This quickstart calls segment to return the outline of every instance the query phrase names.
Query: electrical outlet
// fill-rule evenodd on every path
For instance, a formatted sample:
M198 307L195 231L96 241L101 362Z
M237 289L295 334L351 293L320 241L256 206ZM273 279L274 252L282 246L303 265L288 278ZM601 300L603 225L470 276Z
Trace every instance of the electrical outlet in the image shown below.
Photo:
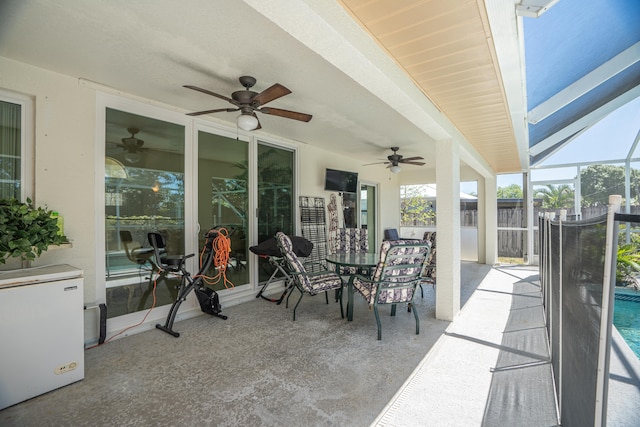
M54 374L59 375L76 369L78 365L76 361L63 365L59 366L54 369Z

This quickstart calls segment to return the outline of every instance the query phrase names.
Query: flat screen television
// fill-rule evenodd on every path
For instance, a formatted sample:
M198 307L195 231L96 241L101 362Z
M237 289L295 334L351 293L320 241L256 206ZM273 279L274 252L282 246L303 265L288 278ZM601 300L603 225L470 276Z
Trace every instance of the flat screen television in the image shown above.
M357 193L358 187L358 174L354 172L343 171L327 168L325 178L325 191L333 191L349 193Z

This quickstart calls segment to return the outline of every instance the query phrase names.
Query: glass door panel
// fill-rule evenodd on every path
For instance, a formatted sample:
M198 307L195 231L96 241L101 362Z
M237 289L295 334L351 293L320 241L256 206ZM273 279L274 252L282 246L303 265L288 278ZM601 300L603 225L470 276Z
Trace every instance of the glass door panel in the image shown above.
M262 242L275 235L276 231L282 231L287 234L293 234L295 230L294 223L294 152L267 144L258 143L258 195L257 199L258 215L258 242ZM259 282L267 281L273 272L273 267L263 258L259 258Z
M361 184L360 189L360 227L368 230L368 242L369 252L373 253L377 251L376 242L376 187L372 185Z
M153 301L153 284L150 280L151 264L149 260L151 252L147 239L147 232L156 231L164 235L169 253L184 253L184 126L107 108L106 115L105 158L105 187L106 301L109 308L108 318L148 309ZM167 280L156 285L156 306L172 303L175 298L175 280Z
M248 230L248 142L200 131L198 131L198 222L200 226L199 249L203 247L205 234L209 229L219 227L225 229L231 243L228 265L224 271L226 278L230 283L226 283L221 275L222 270L215 265L205 274L212 279L208 286L216 290L249 283Z

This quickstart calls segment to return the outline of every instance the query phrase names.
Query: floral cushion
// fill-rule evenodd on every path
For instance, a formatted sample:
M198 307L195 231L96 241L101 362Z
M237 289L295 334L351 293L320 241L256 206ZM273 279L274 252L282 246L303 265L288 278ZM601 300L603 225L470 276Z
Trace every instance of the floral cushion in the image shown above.
M314 295L328 290L340 288L342 283L342 279L336 274L332 272L328 272L324 273L315 273L311 275L306 277L309 288L305 289L312 295Z
M277 243L294 279L301 287L305 291L313 295L331 289L339 289L342 285L342 280L340 276L332 272L325 271L314 273L308 273L300 260L293 251L293 247L290 237L279 231L276 235Z
M339 228L336 233L336 240L334 250L337 253L366 253L368 250L368 229L352 228Z
M352 228L339 228L336 233L336 237L334 242L333 249L334 253L365 253L369 250L368 241L368 229ZM356 267L339 267L338 273L342 275L349 275L360 274L367 275L370 273L365 269L359 269Z
M429 282L435 284L436 278L436 231L432 232L425 232L423 238L431 243L431 251L427 259L426 263L427 267L425 270L423 277Z
M425 254L429 248L424 246L398 246L396 245L423 243L425 241L407 240L398 240L394 241L384 241L381 246L380 259L375 269L371 280L364 280L355 275L353 282L354 289L360 293L370 305L374 305L379 282L383 282L382 289L377 297L380 304L410 302L413 298L415 287L394 289L394 285L401 286L416 280L415 278L394 278L394 276L410 275L420 277L424 264ZM386 265L410 264L408 267L388 271L389 276L383 277ZM390 255L406 255L399 258L393 258L390 264L386 262Z

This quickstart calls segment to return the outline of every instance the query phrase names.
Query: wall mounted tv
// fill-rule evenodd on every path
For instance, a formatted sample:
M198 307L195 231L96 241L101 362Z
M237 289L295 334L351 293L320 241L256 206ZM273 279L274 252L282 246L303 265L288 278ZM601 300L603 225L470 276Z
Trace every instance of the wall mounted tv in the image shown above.
M357 193L358 187L358 174L354 172L343 171L327 168L325 178L325 191L333 191L349 193Z

